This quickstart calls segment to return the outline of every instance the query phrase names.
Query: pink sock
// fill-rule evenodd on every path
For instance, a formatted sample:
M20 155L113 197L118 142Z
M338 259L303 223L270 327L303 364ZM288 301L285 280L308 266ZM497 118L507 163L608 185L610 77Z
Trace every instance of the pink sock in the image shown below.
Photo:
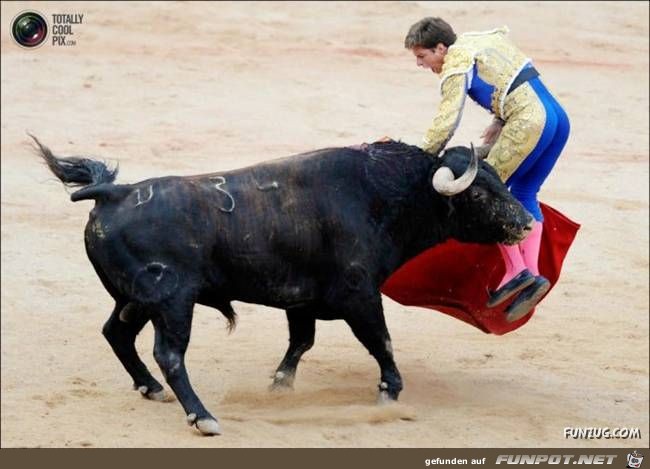
M498 244L502 256L506 267L506 271L502 280L497 289L502 286L526 268L526 265L519 249L519 245L514 245L510 246L502 244Z
M529 234L519 245L520 251L526 267L536 276L539 276L538 261L543 227L543 223L535 221L532 230Z

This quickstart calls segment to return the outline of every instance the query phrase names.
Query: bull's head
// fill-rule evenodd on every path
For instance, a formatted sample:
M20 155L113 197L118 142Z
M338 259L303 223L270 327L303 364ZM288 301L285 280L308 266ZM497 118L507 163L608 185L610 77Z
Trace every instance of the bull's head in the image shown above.
M526 237L532 227L533 219L529 212L515 199L494 170L488 163L479 160L473 148L454 147L445 151L441 158L441 166L433 173L432 183L435 190L439 193L449 197L450 213L449 217L453 237L463 242L516 244Z

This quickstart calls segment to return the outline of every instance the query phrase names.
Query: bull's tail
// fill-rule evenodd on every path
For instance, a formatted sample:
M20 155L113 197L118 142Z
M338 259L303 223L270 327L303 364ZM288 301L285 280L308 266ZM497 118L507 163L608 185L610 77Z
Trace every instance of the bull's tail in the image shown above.
M118 166L111 170L104 162L82 157L56 157L49 148L42 144L35 136L28 134L36 143L38 152L54 175L68 187L88 186L71 194L71 200L75 201L87 199L95 199L117 195L116 186L112 185L118 173Z
M233 332L236 326L237 322L237 315L232 306L228 303L227 307L218 308L219 310L224 316L228 322L227 329L229 333Z

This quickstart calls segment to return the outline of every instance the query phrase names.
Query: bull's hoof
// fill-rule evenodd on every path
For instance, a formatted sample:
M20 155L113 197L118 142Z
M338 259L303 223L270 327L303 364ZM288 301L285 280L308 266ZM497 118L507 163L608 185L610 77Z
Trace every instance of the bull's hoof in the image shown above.
M138 390L141 394L143 398L159 402L170 402L174 401L174 396L168 393L163 389L156 391L151 391L145 386L139 386Z
M195 424L197 429L204 435L207 436L220 435L221 433L220 425L218 423L216 419L210 418L197 419L195 414L192 413L187 416L187 421L189 425Z
M287 372L281 371L277 371L273 377L273 383L269 387L269 391L288 391L293 390L293 384L295 375Z
M203 435L207 436L220 435L221 431L220 426L216 420L210 419L203 419L197 421L196 425L199 430Z
M377 398L377 405L385 405L397 402L398 394L395 392L390 392L388 388L388 384L386 382L382 382L379 386L379 390Z

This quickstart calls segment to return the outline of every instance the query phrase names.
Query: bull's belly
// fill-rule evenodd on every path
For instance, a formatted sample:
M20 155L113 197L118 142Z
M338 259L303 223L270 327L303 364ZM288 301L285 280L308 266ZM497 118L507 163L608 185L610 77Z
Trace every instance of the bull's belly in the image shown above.
M318 298L317 291L315 283L303 281L299 283L273 284L260 286L254 285L239 287L233 292L233 300L265 305L266 306L284 309L307 305L315 302Z
M258 265L250 265L232 269L226 275L227 294L231 300L235 300L265 305L284 309L310 303L317 300L320 295L319 291L323 281L318 276L318 272L310 272L288 265L280 266Z

